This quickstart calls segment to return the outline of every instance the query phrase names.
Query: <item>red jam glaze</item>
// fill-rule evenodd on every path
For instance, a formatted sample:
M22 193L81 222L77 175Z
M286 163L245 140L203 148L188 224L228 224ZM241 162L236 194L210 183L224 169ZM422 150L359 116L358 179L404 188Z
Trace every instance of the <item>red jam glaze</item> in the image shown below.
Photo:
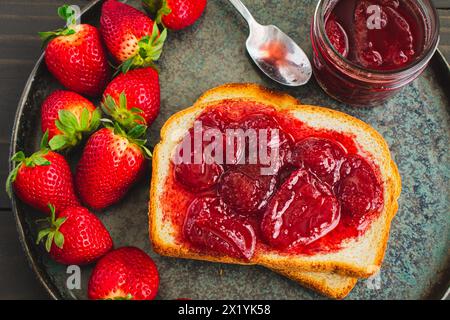
M195 163L193 147L190 154L190 162L186 163L181 161L174 166L174 174L177 181L187 189L193 191L202 191L207 190L216 184L223 172L223 167L219 164L212 162L207 162L203 153L202 156L202 163ZM190 133L191 141L191 146L193 146L193 142L194 136L191 129ZM183 149L180 149L179 154L179 158L183 157Z
M369 218L372 213L381 211L383 204L382 189L373 173L372 169L365 159L357 155L349 155L343 163L340 169L341 178L336 187L336 195L340 198L344 219L344 223L352 225L358 228L363 227L365 223L370 222Z
M189 189L178 180L177 175L171 173L166 180L161 201L164 212L168 214L165 218L180 227L175 236L178 242L209 254L221 254L248 259L256 252L276 249L279 254L304 254L309 255L338 250L344 241L362 235L370 224L380 213L383 205L382 190L378 171L370 165L370 159L363 159L354 154L364 153L356 144L353 136L329 130L318 130L310 127L285 113L276 112L271 108L260 104L247 102L232 102L217 106L211 111L206 110L199 118L209 127L216 127L223 131L227 128L246 127L246 120L260 118L278 126L287 138L286 156L280 169L272 176L260 176L260 164L224 165L222 176L207 189L196 191ZM276 203L280 204L288 199L287 186L296 174L303 177L302 182L291 187L303 197L293 197L297 201L289 207L284 218L288 221L283 230L287 235L275 241L270 241L270 222L269 207L272 211ZM200 215L214 219L220 214L228 214L238 220L237 224L226 222L221 227L215 222L210 225L200 223L201 227L197 227L197 218L190 218L185 215L196 217L194 212L198 206L190 206L190 204L205 196L214 198L214 206L202 204L202 206L221 209L208 210L214 213ZM252 225L256 243L254 251L248 249L252 243L248 225ZM234 240L235 230L243 234L239 246ZM295 212L294 208L299 207L304 200L303 214ZM225 233L215 234L214 228L218 228ZM170 171L175 171L176 166L171 162ZM198 230L207 230L199 237ZM312 217L315 211L319 212L318 216ZM218 221L230 221L222 217ZM197 228L188 227L193 223ZM246 104L243 108L237 104ZM311 208L322 208L316 211ZM339 204L336 210L336 200Z
M272 247L283 250L300 244L305 246L327 234L337 226L340 216L340 206L338 201L329 187L318 179L311 173L304 169L299 169L293 173L284 183L270 201L263 215L261 226L262 234L266 242Z
M346 152L344 148L340 144L328 139L312 137L301 140L294 145L289 161L291 165L300 168L307 168L324 182L325 182L332 186L339 180L340 175L339 169L344 159Z
M326 33L330 41L333 46L343 57L347 57L349 50L349 42L347 34L342 26L337 22L334 14L331 14L326 23Z
M271 197L275 190L276 184L276 177L266 175L262 176L253 175L249 172L250 170L243 171L238 168L233 168L224 173L218 186L218 193L221 199L225 204L238 213L250 215L257 214L267 205L267 201ZM256 166L258 173L260 169ZM251 164L246 167L250 168Z
M199 248L233 257L245 259L250 259L254 254L256 243L256 235L252 224L247 221L243 218L230 213L220 202L217 197L207 196L203 196L195 199L189 206L183 227L184 237L194 245Z
M424 38L420 20L413 11L404 1L396 0L346 0L338 2L326 22L326 33L332 44L339 53L353 62L365 68L376 70L395 70L412 63L421 52L421 42ZM380 20L376 19L378 14Z

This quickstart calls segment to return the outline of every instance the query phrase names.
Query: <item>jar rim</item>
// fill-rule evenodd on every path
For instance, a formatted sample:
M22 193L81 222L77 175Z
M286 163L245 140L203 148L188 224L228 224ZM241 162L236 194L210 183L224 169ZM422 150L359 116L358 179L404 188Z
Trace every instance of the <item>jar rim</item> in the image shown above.
M408 73L412 70L418 70L428 63L431 58L434 54L438 46L440 38L439 32L440 28L440 23L437 11L431 0L425 0L428 4L433 15L434 24L432 26L434 29L429 41L430 45L425 48L422 53L418 56L414 62L401 68L392 70L378 70L366 68L351 61L342 55L332 44L326 32L325 25L325 18L322 8L325 0L319 0L314 13L314 21L319 22L319 26L320 32L324 37L326 45L331 49L333 53L343 61L345 65L355 70L359 73L370 73L371 75L388 76L396 76L404 73Z

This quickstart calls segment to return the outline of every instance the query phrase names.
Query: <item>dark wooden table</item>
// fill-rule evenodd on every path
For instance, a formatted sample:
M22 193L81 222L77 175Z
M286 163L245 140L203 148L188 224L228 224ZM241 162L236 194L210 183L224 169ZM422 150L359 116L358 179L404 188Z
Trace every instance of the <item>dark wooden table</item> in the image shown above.
M10 135L17 106L22 90L35 62L41 53L41 43L36 34L40 31L52 30L61 26L61 22L55 14L57 7L65 3L75 4L81 6L87 4L88 0L72 0L68 1L60 0L0 0L0 145L0 180L3 187L8 174L8 154L10 139ZM0 245L0 299L49 299L48 295L40 285L29 267L19 241L15 226L14 218L11 211L11 204L3 188L0 187L0 234L2 238ZM450 0L435 0L441 19L441 43L440 48L450 62Z

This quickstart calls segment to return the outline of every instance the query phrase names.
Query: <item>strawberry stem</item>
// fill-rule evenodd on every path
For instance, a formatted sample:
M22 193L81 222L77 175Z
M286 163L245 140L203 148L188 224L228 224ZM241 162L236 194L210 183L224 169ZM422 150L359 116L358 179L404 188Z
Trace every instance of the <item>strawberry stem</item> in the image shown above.
M84 137L86 135L96 130L100 124L101 112L99 108L95 109L91 114L87 108L83 108L79 119L71 112L67 110L60 110L58 113L58 118L55 122L56 127L60 130L62 134L54 136L49 143L51 150L60 150L69 149L77 145Z
M66 21L68 27L62 28L52 31L42 32L38 32L39 36L43 42L43 48L52 40L57 37L62 36L66 36L70 35L75 34L75 30L70 27L76 24L76 18L75 11L68 5L64 5L59 7L57 12L59 17L60 17Z
M167 0L143 0L143 5L145 10L155 17L155 23L164 25L162 21L162 17L167 15L171 13L172 11L168 5Z
M140 109L135 107L128 109L127 106L127 100L126 95L123 91L119 96L119 104L117 104L115 99L112 96L108 95L105 97L101 107L103 111L117 122L124 128L128 130L133 129L136 125L141 124L145 124L145 120L141 114L144 112Z
M59 230L62 224L66 221L67 217L57 218L56 219L55 208L53 205L49 203L48 206L52 215L45 220L49 223L49 227L43 229L39 232L37 237L36 244L38 244L45 239L45 247L48 253L50 252L53 241L56 246L62 249L64 244L64 236Z
M124 62L118 68L124 73L128 72L131 69L147 67L152 67L158 71L156 66L154 62L158 60L161 56L164 43L167 37L167 30L165 27L161 33L159 30L158 25L154 22L151 36L143 36L138 43L139 48L138 53Z
M113 130L114 134L121 136L125 138L140 149L146 158L151 158L152 154L146 146L147 140L145 139L147 128L147 126L140 124L135 125L133 128L127 131L117 122L106 119L101 119L105 127L111 130Z

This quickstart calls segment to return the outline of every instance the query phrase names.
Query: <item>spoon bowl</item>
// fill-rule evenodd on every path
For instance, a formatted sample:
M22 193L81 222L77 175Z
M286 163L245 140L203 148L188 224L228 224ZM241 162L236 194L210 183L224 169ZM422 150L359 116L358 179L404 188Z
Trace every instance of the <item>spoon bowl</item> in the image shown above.
M273 25L262 25L257 22L240 0L229 0L247 21L249 26L250 33L246 43L246 47L249 54L255 63L268 77L281 84L289 86L300 86L305 84L310 80L312 73L312 69L310 61L302 49L287 35L277 27Z

